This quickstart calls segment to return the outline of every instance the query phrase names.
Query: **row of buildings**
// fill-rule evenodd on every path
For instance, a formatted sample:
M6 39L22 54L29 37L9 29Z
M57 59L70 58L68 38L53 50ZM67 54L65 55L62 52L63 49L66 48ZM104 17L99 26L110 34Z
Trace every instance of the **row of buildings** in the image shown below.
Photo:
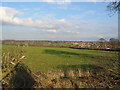
M120 48L118 44L118 42L102 42L95 41L91 42L67 42L72 44L71 47L79 48L83 48L94 49L116 49Z

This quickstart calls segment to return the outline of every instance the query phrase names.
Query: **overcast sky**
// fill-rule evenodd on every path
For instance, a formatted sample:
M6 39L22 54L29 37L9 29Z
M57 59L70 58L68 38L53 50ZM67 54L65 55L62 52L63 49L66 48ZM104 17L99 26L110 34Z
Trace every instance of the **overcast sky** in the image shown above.
M2 15L2 19L0 19L1 22L2 20L2 25L1 24L0 27L2 26L2 35L2 39L29 40L78 40L87 41L98 40L99 38L103 38L107 39L112 38L117 38L118 34L118 18L117 14L111 17L110 18L109 13L110 12L106 11L106 7L108 4L108 2L71 2L61 3L49 2L45 1L47 2L35 2L36 3L30 2L13 2L6 2L2 3L1 7L0 8L0 15Z

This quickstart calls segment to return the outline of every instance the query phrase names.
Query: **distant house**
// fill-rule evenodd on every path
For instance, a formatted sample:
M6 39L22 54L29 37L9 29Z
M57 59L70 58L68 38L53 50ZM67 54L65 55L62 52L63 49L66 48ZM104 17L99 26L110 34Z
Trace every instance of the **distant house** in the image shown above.
M30 45L27 44L22 45L28 47Z
M80 43L75 43L77 42L73 43L73 45L78 45Z

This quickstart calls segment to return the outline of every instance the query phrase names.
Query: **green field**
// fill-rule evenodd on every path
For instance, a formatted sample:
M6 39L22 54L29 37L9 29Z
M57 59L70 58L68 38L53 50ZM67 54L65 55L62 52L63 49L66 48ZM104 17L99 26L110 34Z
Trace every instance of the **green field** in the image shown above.
M75 69L81 67L85 69L90 69L95 68L93 69L103 68L107 70L111 70L115 68L116 65L112 64L118 59L117 53L119 52L107 51L92 50L78 49L65 48L49 47L34 47L12 46L3 45L2 49L3 51L3 53L17 50L23 50L23 55L26 56L26 60L25 58L22 62L26 64L31 70L35 72L38 71L44 71L62 69L62 70L71 69Z

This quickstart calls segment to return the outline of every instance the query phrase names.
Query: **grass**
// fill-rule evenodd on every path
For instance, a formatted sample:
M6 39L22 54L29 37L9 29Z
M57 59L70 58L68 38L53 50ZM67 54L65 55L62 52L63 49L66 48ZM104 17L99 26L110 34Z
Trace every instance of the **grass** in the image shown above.
M107 51L92 50L76 49L66 48L50 47L33 47L13 46L3 45L2 49L4 54L4 52L8 52L12 50L24 50L23 55L27 57L26 58L24 61L21 61L26 64L31 70L35 72L40 71L46 71L56 69L61 69L65 68L65 69L70 67L71 68L79 67L84 66L85 68L91 66L89 67L95 68L100 67L98 68L110 69L114 68L113 62L114 63L118 58L117 53L119 52Z

